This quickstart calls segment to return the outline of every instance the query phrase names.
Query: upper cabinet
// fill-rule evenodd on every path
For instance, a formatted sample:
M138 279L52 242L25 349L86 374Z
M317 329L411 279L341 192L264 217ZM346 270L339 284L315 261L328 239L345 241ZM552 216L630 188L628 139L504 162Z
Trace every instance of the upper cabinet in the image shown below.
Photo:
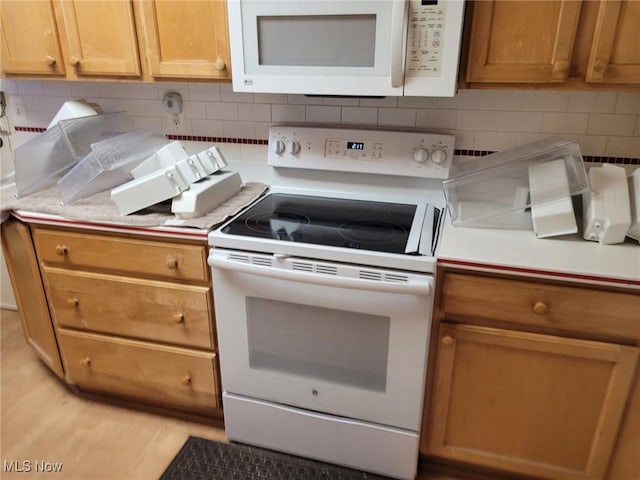
M25 77L79 79L161 80L166 79L230 79L226 2L219 0L115 0L105 1L81 0L3 0L0 6L0 16L2 32L2 68L4 75Z
M640 84L640 51L637 47L640 43L640 2L632 0L556 0L550 1L488 0L473 3L473 8L469 42L466 80L471 83L514 84L543 84L581 86L604 84Z
M126 1L106 1L64 0L55 2L57 20L60 27L60 36L62 49L67 62L67 78L85 78L93 76L120 76L128 78L140 78L141 72L134 16L132 5Z
M141 72L133 10L131 3L127 1L111 1L107 2L82 0L28 1L3 0L1 4L3 72L9 74L76 79L115 77L140 79Z
M632 0L625 1L604 1L600 3L595 25L595 29L586 72L586 81L596 83L640 83L640 2Z
M229 51L226 2L220 0L196 1L191 2L179 1L142 0L138 3L140 24L147 50L149 76L158 79L169 77L176 78L230 78L229 63Z
M52 2L37 1L17 1L3 0L0 4L0 28L2 48L2 68L5 73L13 73L31 75L41 75L64 76L66 71L59 42L58 28L56 21Z

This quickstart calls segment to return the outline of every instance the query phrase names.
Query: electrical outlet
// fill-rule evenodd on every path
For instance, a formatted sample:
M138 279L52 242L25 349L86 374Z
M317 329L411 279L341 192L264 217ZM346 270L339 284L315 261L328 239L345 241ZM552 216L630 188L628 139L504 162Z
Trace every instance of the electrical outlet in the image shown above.
M167 131L170 133L183 133L186 131L185 124L184 113L178 114L172 114L167 117Z

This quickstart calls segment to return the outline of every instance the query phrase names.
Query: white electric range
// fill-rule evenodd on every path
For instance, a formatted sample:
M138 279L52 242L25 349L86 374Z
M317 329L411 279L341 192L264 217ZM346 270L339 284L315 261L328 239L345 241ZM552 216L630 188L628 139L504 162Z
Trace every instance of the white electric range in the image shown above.
M268 163L272 168L272 183L269 193L209 235L220 358L226 435L230 439L399 478L414 478L416 471L434 286L435 252L445 205L441 182L447 175L453 158L454 137L427 133L292 126L275 126L270 129Z

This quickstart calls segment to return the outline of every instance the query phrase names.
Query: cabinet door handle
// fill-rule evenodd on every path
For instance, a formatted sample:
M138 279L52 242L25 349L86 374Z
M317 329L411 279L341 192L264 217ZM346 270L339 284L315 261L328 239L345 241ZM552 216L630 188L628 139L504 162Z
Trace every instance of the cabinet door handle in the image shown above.
M608 67L608 61L607 61L603 59L599 59L594 62L594 66L593 68L595 72L602 75L607 71Z
M53 56L49 55L46 55L45 58L45 62L47 66L53 66L56 64L56 60Z
M79 58L75 56L71 56L69 59L69 64L74 67L78 67L80 64L80 60Z
M190 386L192 382L191 376L188 374L184 376L183 376L181 380L181 384L186 387Z
M448 335L446 336L445 336L441 339L441 343L444 345L449 346L453 344L455 340L454 339L454 338Z
M80 360L80 365L87 368L91 366L91 360L88 356Z
M214 67L216 70L221 71L225 69L226 68L226 64L224 60L219 57L218 57L214 63Z
M74 298L68 298L67 300L67 304L71 307L78 307L79 303L79 302L78 298L72 297Z
M55 248L56 254L60 256L64 256L68 254L69 250L69 247L63 244L58 244Z
M547 313L549 309L549 308L545 303L541 302L536 302L533 307L533 312L537 315L543 315Z
M171 270L176 270L178 267L178 259L174 256L169 254L166 258L165 263L166 267Z
M183 312L179 312L172 317L176 324L181 324L185 323L185 315Z

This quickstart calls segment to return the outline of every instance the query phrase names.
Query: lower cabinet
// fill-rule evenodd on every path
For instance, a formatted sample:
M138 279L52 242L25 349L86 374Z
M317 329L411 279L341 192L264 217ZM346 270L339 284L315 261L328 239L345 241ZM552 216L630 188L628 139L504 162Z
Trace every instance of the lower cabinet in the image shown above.
M206 411L218 409L218 388L215 371L216 354L137 341L73 331L61 330L58 335L68 381L82 389L122 396L161 405Z
M432 342L433 353L425 407L421 453L430 461L491 472L512 478L633 480L640 474L640 431L627 428L627 422L637 422L638 399L634 399L639 358L638 313L640 309L640 294L614 292L475 274L445 271L441 276ZM599 300L583 317L588 332L599 332L587 335L580 331L580 316L572 294L585 301L590 296ZM588 327L593 317L600 317L600 325ZM619 303L608 308L614 299ZM485 295L491 289L495 295Z
M89 230L25 223L13 218L2 224L3 245L12 277L26 336L39 355L56 374L77 390L207 417L222 418L222 410L211 275L208 266L206 236L201 240L183 240L179 238Z
M62 378L64 374L56 339L56 335L49 311L30 230L27 225L12 219L3 222L1 226L2 238L2 247L13 289L25 337L31 346L42 360L58 377Z

